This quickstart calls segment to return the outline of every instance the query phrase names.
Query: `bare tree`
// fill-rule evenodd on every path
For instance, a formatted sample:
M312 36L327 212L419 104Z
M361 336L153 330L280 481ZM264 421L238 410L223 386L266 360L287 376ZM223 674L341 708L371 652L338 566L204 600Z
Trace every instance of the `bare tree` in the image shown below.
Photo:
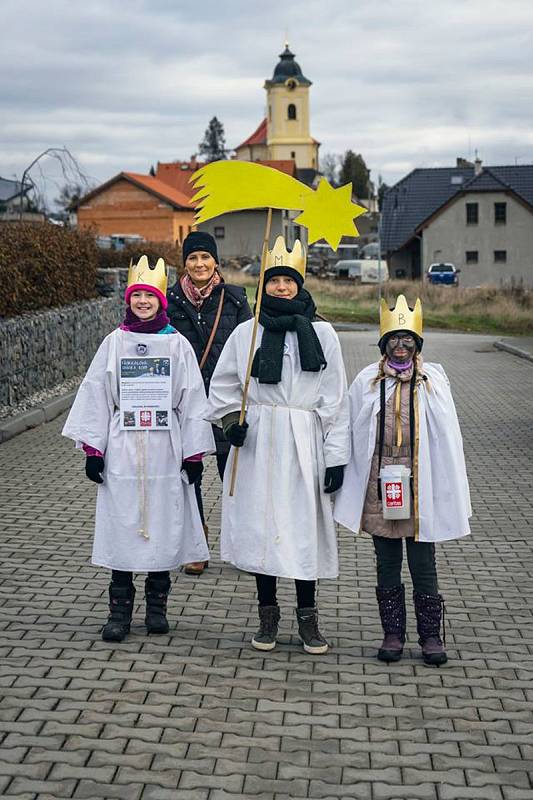
M21 182L19 215L22 220L24 205L23 200L26 188L30 183L34 192L33 203L44 210L46 206L44 199L44 191L38 187L29 172L36 166L43 183L51 181L60 189L56 181L45 177L41 165L41 160L47 157L55 159L59 163L63 179L67 186L79 186L82 194L87 192L90 187L90 181L82 170L77 161L65 146L60 148L48 148L37 156L23 171Z
M320 170L329 183L334 186L338 185L338 179L341 159L339 155L331 153L325 153L320 160Z

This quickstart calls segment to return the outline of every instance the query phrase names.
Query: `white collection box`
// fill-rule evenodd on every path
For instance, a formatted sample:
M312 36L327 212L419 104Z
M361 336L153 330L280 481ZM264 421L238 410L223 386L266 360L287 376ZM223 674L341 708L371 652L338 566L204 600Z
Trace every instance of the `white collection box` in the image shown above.
M411 494L410 485L411 469L402 465L388 465L380 469L381 490L382 494L383 514L384 519L397 520L406 519L410 518L411 512Z

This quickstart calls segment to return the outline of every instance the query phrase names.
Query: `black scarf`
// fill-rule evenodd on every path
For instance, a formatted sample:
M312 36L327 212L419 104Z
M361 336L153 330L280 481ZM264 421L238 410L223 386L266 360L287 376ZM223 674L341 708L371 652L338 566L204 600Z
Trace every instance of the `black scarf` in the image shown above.
M311 322L315 315L316 307L310 294L303 287L294 298L290 300L263 294L259 320L264 329L261 345L254 355L251 374L258 379L260 383L273 384L280 382L281 378L285 336L286 331L295 331L297 335L301 367L303 371L317 372L325 368L327 364L320 342Z

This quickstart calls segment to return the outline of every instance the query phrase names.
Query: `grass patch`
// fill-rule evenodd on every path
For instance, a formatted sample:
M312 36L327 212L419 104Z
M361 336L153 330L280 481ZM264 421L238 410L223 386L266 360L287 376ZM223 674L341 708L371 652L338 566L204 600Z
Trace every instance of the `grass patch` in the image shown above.
M533 292L520 286L508 287L454 288L402 281L391 281L383 287L383 297L392 306L398 294L404 293L411 307L419 296L423 306L425 326L449 330L504 335L533 335ZM379 324L378 286L341 284L334 281L325 281L310 277L306 281L306 287L312 293L320 314L332 322L345 322ZM257 281L237 271L225 271L228 282L245 286L250 304L254 303Z

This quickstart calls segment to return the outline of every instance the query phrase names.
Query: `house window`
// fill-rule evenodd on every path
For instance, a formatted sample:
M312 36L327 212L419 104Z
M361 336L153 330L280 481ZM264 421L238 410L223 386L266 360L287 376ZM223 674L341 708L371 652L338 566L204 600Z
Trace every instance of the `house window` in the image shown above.
M296 106L292 103L288 105L288 110L287 108L288 114L288 119L291 120L296 120L297 118Z
M506 263L507 261L507 251L505 250L495 250L494 253L494 262L497 263Z
M477 264L478 262L478 251L471 250L473 251L466 251L465 256L466 265L467 264ZM476 206L477 208L477 203Z
M479 216L478 209L478 203L466 203L466 225L477 225Z
M494 205L494 220L495 224L504 225L506 224L506 202L495 202Z
M218 239L222 239L225 238L225 226L215 226L214 229L214 237Z
M291 158L294 159L295 159L296 155L295 151L291 151Z

